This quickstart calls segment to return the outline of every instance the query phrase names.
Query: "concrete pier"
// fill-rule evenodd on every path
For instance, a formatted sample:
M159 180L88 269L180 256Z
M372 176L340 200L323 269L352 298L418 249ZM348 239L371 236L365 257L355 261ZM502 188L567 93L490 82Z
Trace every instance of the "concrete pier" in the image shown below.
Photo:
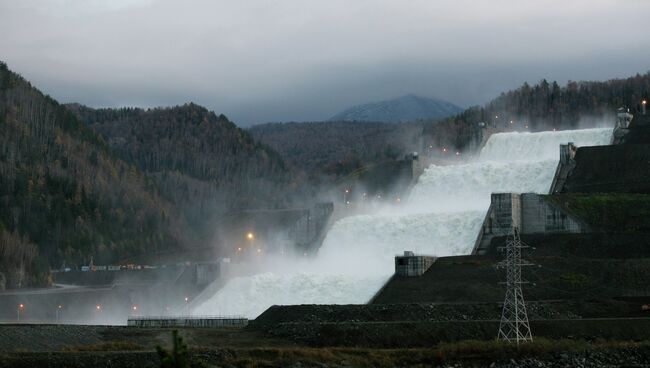
M504 236L510 233L512 226L517 226L522 234L557 233L583 233L589 230L588 225L552 202L548 200L548 196L531 193L494 193L491 197L491 203L473 249L472 255L482 255L487 252L493 237Z

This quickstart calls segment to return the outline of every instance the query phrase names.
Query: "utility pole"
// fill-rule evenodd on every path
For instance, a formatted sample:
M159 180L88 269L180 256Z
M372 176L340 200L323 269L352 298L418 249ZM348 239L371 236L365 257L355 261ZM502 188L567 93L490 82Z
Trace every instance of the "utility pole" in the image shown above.
M518 227L513 226L511 234L507 238L505 247L506 259L497 265L498 268L506 268L506 293L502 313L498 335L498 340L519 345L520 342L528 342L532 341L532 336L527 315L526 307L521 286L523 283L521 275L521 267L531 265L531 264L521 259L521 250L529 247L521 241Z

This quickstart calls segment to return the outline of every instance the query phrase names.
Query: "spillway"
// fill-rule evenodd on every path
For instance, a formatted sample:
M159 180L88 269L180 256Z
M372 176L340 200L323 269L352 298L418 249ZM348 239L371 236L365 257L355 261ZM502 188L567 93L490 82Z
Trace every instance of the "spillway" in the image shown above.
M393 273L393 256L405 250L412 250L421 254L443 256L469 254L490 202L490 192L525 192L548 193L559 157L559 144L573 142L578 146L606 145L611 141L612 128L530 133L499 133L490 137L476 161L448 166L431 166L422 174L407 200L396 206L385 208L374 214L348 217L337 221L329 231L317 256L312 259L295 259L277 258L269 259L263 272L252 276L233 278L213 296L192 312L199 314L236 314L254 318L272 305L309 304L357 304L367 302Z

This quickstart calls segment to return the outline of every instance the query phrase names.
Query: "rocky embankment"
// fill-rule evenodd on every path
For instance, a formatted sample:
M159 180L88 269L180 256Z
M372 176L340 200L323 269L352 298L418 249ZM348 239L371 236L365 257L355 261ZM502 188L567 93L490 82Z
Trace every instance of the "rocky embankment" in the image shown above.
M498 349L494 354L479 349L473 353L462 348L458 353L464 353L464 357L445 357L446 350L437 349L404 351L382 350L376 351L352 350L338 350L260 349L244 350L222 349L191 351L189 357L190 367L249 367L253 366L305 368L309 367L328 368L371 367L433 367L456 368L482 367L499 368L545 368L574 367L578 368L605 367L650 367L650 349L646 344L621 348L590 348L580 351L538 353L530 357L519 357L515 348L511 349L513 357L502 356L494 357L489 355L498 355L504 353ZM112 367L136 367L141 368L158 367L160 363L157 354L151 351L119 352L67 352L45 353L17 353L0 355L0 368L9 367L15 368L45 366L54 368L65 367L95 368Z

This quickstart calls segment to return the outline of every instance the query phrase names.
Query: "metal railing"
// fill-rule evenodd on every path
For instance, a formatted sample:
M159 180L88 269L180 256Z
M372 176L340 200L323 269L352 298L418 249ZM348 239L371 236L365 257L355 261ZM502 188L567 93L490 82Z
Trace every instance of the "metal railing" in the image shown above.
M246 316L240 315L161 315L157 316L132 316L127 319L132 320L160 320L179 319L194 320L201 319L224 320L247 320Z

